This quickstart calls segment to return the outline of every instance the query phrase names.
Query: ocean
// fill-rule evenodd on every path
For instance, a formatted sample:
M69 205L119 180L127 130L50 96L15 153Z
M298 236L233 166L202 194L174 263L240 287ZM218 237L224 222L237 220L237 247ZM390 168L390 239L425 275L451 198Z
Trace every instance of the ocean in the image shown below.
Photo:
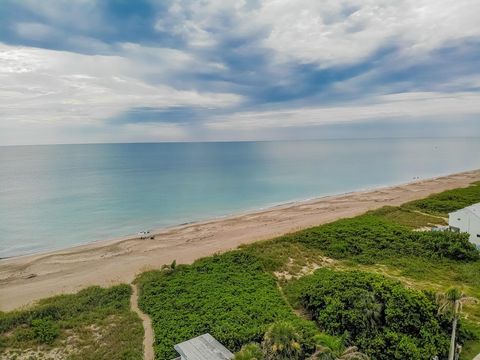
M480 168L480 138L461 139L381 139L251 142L114 144L18 146L0 147L0 258L64 248L93 241L116 238L148 230L263 208L282 203L376 187L403 183L420 179Z

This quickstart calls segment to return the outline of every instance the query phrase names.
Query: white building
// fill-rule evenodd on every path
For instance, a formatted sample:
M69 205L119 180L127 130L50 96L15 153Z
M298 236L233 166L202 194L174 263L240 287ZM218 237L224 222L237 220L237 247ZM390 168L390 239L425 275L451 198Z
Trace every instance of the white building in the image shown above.
M474 243L478 247L480 247L480 203L458 210L449 214L449 226L451 230L456 231L469 233L470 237L469 236L470 242Z

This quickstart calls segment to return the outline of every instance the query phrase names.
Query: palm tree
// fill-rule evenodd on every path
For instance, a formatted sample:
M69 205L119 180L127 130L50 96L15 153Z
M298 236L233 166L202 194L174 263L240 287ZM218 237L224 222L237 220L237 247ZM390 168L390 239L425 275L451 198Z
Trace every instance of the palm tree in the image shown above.
M316 337L317 347L316 352L308 360L369 360L369 357L365 354L361 353L356 346L345 347L343 338L336 337L325 334L321 334Z
M264 336L264 339L262 345L263 352L266 360L291 360L300 359L302 354L301 341L301 337L300 335L292 324L288 322L277 322L270 326Z
M173 260L171 264L169 265L166 264L162 265L161 270L162 270L166 273L170 274L175 272L177 268L177 265L176 260Z
M362 297L358 300L364 313L365 321L367 327L369 331L373 331L378 328L382 320L382 314L384 305L378 301L373 293L369 293L368 295Z
M259 345L255 343L253 343L242 346L241 350L235 354L234 360L263 360L264 358L263 354Z
M441 294L437 295L437 302L439 305L438 314L447 314L452 316L453 320L452 327L451 340L448 360L454 360L455 354L456 330L459 318L464 304L474 302L478 300L472 297L468 297L457 288L452 288L447 290L445 294Z

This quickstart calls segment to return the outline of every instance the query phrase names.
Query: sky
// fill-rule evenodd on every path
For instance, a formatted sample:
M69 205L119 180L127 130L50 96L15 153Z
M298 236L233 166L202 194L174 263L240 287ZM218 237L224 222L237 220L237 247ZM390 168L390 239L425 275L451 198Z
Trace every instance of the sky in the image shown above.
M0 0L0 145L26 144L123 142L265 140L335 138L480 136L480 1L474 0L172 0Z

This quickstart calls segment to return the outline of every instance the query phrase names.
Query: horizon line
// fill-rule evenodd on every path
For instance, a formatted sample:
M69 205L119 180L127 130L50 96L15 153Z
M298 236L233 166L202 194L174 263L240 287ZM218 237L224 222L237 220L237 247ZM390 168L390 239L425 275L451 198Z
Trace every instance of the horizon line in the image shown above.
M48 143L26 144L0 144L0 147L17 147L40 146L78 145L117 145L152 144L162 144L207 143L245 143L268 142L292 142L315 141L327 141L350 140L379 140L386 139L384 140L393 139L480 139L480 136L386 136L384 137L346 137L324 138L300 139L272 139L250 140L193 140L157 141L144 141L122 142L90 142L68 143Z

